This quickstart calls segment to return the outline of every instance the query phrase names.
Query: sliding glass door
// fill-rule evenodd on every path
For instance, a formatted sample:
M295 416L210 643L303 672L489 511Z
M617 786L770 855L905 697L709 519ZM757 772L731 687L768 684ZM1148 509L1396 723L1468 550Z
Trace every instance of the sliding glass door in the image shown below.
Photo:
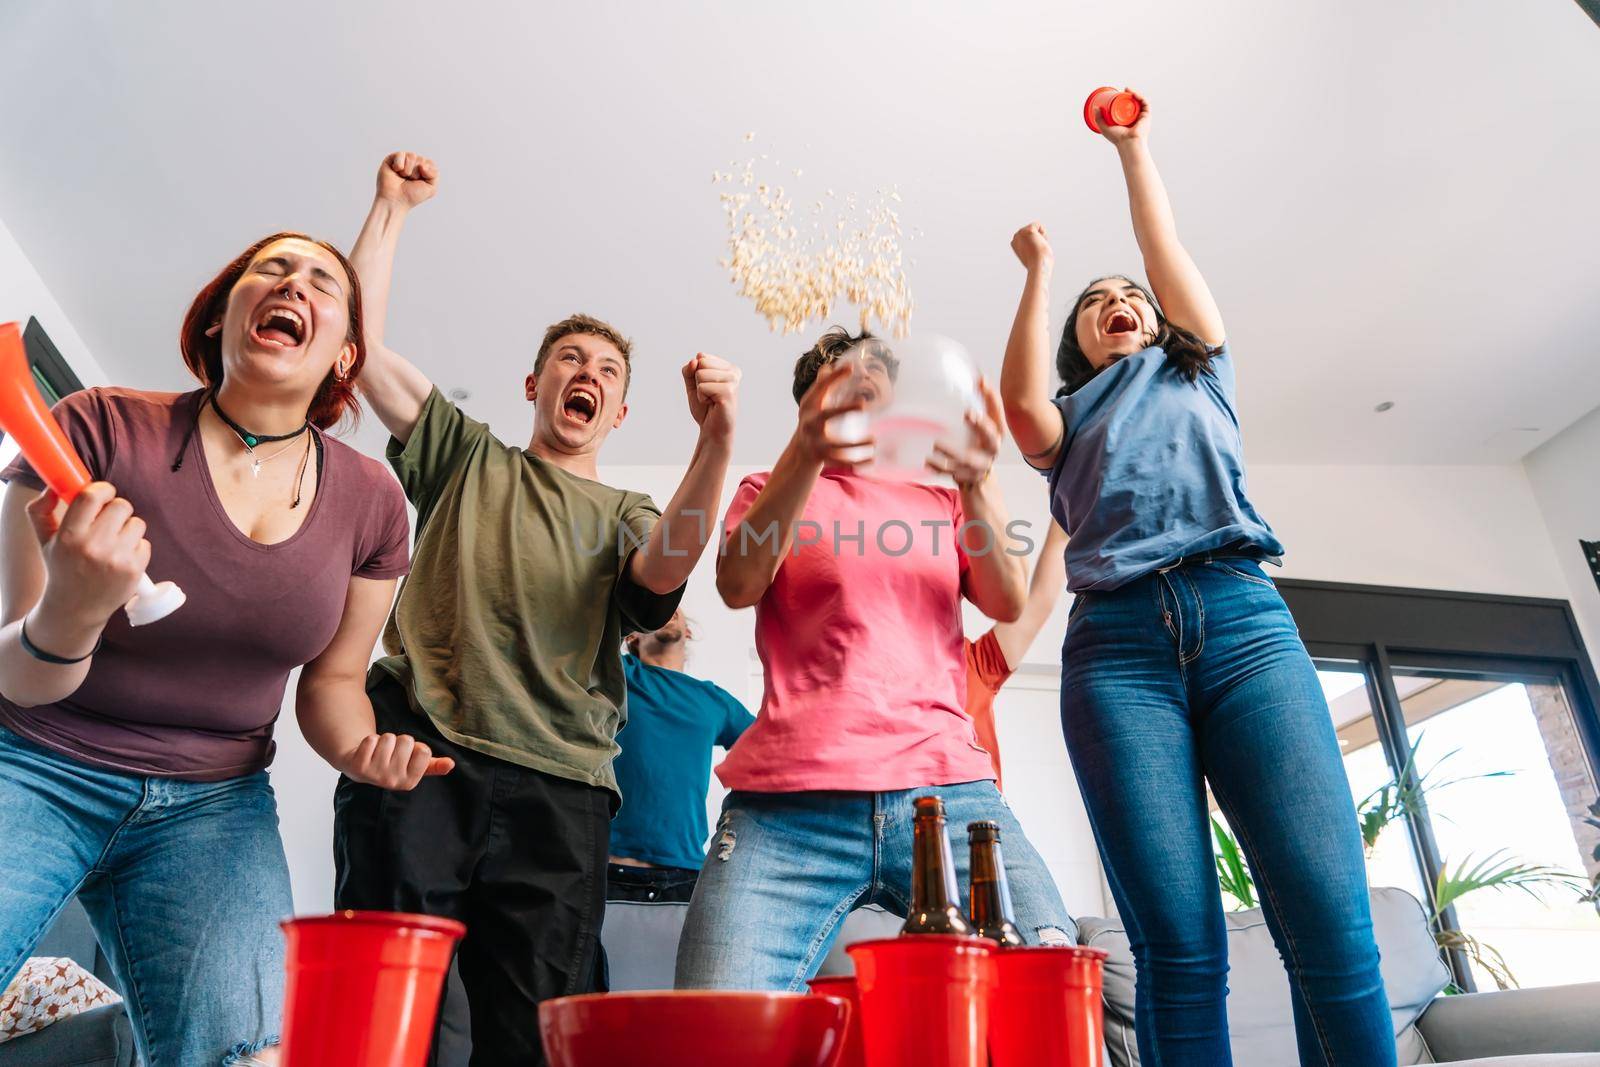
M1582 841L1587 804L1598 794L1564 690L1550 681L1457 677L1393 666L1392 676L1404 723L1404 744L1388 750L1381 739L1364 671L1347 663L1319 663L1363 829L1371 884L1402 887L1436 910L1443 904L1449 916L1439 923L1443 944L1454 947L1477 987L1552 985L1600 979L1600 912L1583 899L1589 888ZM1411 821L1424 819L1430 846L1421 850Z
M1402 888L1423 901L1428 901L1427 883L1418 865L1414 840L1393 786L1398 776L1379 735L1374 700L1363 669L1359 664L1318 663L1318 672L1333 716L1358 819L1362 824L1370 884Z
M1428 907L1442 948L1462 990L1600 981L1600 906L1592 899L1600 870L1600 830L1589 821L1600 817L1600 738L1594 670L1565 603L1286 581L1279 583L1316 661L1350 780L1355 816L1362 828L1371 883L1405 888Z

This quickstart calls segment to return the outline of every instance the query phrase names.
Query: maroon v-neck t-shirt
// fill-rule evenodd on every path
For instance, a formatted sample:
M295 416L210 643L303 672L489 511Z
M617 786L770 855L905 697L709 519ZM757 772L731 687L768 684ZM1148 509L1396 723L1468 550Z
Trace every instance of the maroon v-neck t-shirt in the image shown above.
M147 571L154 581L174 580L187 595L186 605L159 622L132 629L122 611L113 613L84 683L66 701L24 709L0 698L0 724L37 743L96 766L136 774L213 781L251 774L269 765L274 752L272 729L280 711L289 673L322 653L340 624L351 578L394 579L407 571L409 530L402 490L383 465L324 435L322 477L303 523L291 538L272 546L254 542L229 519L216 492L196 422L201 394L155 393L101 387L73 394L56 405L55 414L94 478L111 483L146 523L153 554ZM0 479L43 489L33 469L20 458L0 474Z

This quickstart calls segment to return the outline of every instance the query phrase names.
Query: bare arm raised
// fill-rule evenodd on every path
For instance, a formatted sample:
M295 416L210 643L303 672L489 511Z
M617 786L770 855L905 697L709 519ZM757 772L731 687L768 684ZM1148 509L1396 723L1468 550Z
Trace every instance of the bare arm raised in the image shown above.
M1010 246L1028 273L1004 356L1000 385L1006 423L1026 461L1037 469L1049 469L1058 457L1065 433L1061 412L1052 401L1049 325L1050 282L1053 270L1053 253L1043 226L1036 222L1024 227L1013 236Z
M1168 321L1197 335L1207 345L1218 346L1226 339L1220 311L1199 269L1179 239L1171 203L1149 149L1148 136L1151 124L1151 108L1146 98L1134 93L1141 106L1140 118L1130 127L1115 126L1104 113L1100 120L1101 134L1116 147L1125 177L1133 226L1151 288L1160 302Z
M433 384L416 366L387 347L384 341L388 299L399 236L410 211L435 195L439 170L431 159L412 153L396 152L385 158L379 167L374 200L350 256L361 281L367 357L359 379L361 393L385 427L404 445L419 419Z

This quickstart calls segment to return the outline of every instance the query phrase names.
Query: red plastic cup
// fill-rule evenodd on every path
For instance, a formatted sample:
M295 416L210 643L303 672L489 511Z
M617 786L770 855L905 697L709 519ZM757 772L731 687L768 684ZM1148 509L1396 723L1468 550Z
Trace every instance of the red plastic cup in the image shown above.
M1101 1067L1104 1041L1102 993L1104 950L1079 946L1046 946L1003 949L994 955L996 977L990 1012L989 1046L993 1067Z
M992 944L979 938L938 935L920 935L856 943L846 949L854 960L860 1005L863 1045L869 1067L987 1067L988 1006L993 979Z
M1084 119L1090 130L1096 134L1100 133L1099 117L1102 110L1108 111L1111 125L1128 127L1137 122L1143 107L1132 93L1112 87L1100 87L1090 94L1084 106Z
M282 1036L283 1067L424 1067L433 1039L441 991L457 942L465 934L466 926L453 920L402 913L343 911L330 915L292 919L282 922L287 941L287 978Z
M867 1067L860 1022L861 1014L859 991L855 977L846 975L812 978L808 984L813 994L847 1000L852 1006L843 1045L843 1049L835 1067Z

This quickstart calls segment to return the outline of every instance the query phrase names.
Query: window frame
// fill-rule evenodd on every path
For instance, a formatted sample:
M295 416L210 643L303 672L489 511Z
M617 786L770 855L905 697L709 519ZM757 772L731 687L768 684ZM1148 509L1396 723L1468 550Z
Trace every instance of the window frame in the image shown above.
M1366 679L1376 729L1390 770L1398 776L1403 767L1407 727L1394 679L1397 672L1436 672L1457 677L1562 685L1594 780L1600 781L1600 684L1570 604L1564 600L1285 579L1276 582L1313 660L1358 664ZM1443 862L1424 803L1408 817L1414 856L1430 896ZM1458 987L1476 991L1467 958L1458 949L1444 954ZM1461 930L1453 907L1440 914L1441 927Z

